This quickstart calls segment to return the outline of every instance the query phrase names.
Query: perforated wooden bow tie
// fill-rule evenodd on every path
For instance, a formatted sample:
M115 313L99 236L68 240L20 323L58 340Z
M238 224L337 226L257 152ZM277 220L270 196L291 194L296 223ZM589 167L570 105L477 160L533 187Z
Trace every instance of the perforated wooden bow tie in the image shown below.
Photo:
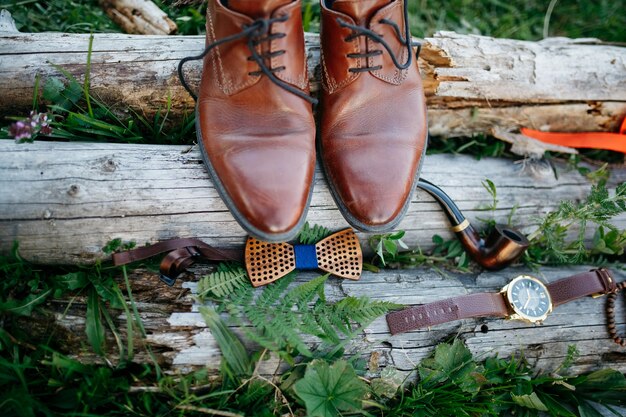
M310 270L319 269L342 278L359 280L362 269L362 253L358 238L352 229L345 229L330 236L313 245L293 245L286 243L271 243L263 242L251 237L247 240L245 250L245 263L248 274L253 286L257 287L271 283L295 270Z

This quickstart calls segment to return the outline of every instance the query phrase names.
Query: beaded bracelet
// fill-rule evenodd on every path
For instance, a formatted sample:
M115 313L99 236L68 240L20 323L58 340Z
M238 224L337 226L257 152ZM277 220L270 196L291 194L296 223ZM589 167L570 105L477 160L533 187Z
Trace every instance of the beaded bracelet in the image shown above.
M622 290L626 289L626 282L621 282L616 284L616 291L607 295L606 307L606 311L608 326L608 331L610 336L615 342L623 347L626 346L626 339L619 337L617 334L615 319L615 302L618 292Z

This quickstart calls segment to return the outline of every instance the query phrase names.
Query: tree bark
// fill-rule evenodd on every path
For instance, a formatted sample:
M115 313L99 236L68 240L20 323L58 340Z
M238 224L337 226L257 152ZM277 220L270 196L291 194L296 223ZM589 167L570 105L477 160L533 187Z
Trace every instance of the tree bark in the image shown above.
M144 244L175 237L197 237L214 246L243 246L246 235L226 208L208 176L197 148L185 146L42 142L18 145L10 141L0 141L0 232L0 251L9 251L15 241L19 242L21 255L32 261L45 264L89 263L105 257L101 249L109 241L116 238ZM575 170L565 167L558 168L558 179L550 165L531 163L524 165L501 159L484 158L478 161L469 156L431 155L424 160L422 177L439 185L454 199L464 213L477 228L481 227L480 217L506 223L508 217L527 234L534 229L538 218L553 209L563 200L583 200L589 192L592 184ZM410 208L398 228L406 231L405 242L412 247L432 248L432 235L452 238L448 222L440 208L429 195L418 190L414 194ZM348 226L333 201L322 173L318 170L307 220L334 230ZM492 212L483 209L493 201L480 182L490 178L497 187L497 209ZM611 177L612 185L626 180L626 169L614 169ZM614 221L616 227L626 228L626 216L622 215ZM369 235L360 233L364 245Z
M557 38L539 42L529 42L441 32L424 41L420 61L428 103L430 135L463 136L489 132L494 128L513 131L521 126L556 131L616 131L621 118L626 114L626 48L586 39L576 40ZM176 68L182 57L200 54L204 46L204 38L200 36L173 37L104 34L95 36L91 60L91 86L94 93L107 104L121 111L127 111L128 107L149 118L171 106L168 116L170 121L180 121L184 115L193 112L194 102L177 81ZM57 64L81 80L85 73L89 36L57 33L33 34L0 33L0 90L4 98L0 103L0 116L23 114L30 109L37 74L44 80L61 74L50 64ZM310 74L313 92L319 88L315 75L320 53L318 35L308 34L306 38ZM192 86L197 86L201 71L201 62L188 63L185 71Z

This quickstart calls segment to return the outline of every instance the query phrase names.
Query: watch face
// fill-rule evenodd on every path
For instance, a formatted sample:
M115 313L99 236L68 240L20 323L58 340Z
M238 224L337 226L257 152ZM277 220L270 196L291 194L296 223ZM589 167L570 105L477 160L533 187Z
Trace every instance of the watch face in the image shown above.
M549 292L543 283L535 278L527 276L521 276L516 278L508 285L507 292L507 297L514 311L523 319L533 322L544 320L551 310L552 304Z

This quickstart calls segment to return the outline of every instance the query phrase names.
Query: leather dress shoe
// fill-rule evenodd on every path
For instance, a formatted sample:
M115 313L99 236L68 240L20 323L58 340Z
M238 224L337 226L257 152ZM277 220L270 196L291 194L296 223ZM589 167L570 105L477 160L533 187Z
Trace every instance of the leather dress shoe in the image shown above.
M196 123L198 142L206 165L220 195L240 225L251 235L263 241L276 242L289 240L294 237L304 222L310 199L315 169L315 125L312 113L312 103L316 101L310 97L302 24L300 0L209 0L207 10L207 46L203 54L189 59L204 58L202 75L196 110ZM183 82L181 61L179 73Z
M391 230L401 221L408 207L419 173L427 140L427 122L424 92L409 30L405 0L321 0L321 16L322 80L319 155L334 198L347 221L356 228L368 232L379 232Z

